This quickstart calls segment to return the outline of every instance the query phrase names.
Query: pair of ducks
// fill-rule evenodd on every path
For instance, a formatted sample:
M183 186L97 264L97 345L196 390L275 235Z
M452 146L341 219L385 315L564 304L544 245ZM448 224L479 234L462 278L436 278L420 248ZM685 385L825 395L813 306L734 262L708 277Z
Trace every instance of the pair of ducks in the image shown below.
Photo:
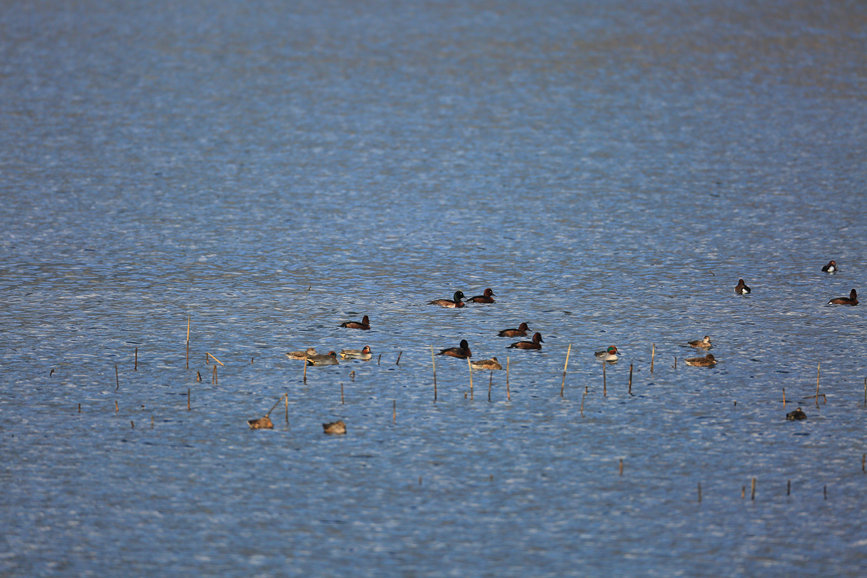
M334 435L342 435L346 434L346 428L345 423L341 420L337 420L339 421L323 424L324 433ZM248 420L249 429L273 429L273 424L269 416L265 416L260 418Z
M464 300L465 296L462 291L458 290L453 295L453 299L436 299L428 303L442 307L451 308L460 308L465 306ZM467 299L467 302L474 303L496 303L493 298L495 294L491 288L486 288L482 295L475 296Z
M305 360L308 365L318 366L331 365L339 365L336 351L331 351L327 354L317 354L316 349L310 346L306 351L295 351L286 353L288 358L296 360ZM372 353L369 346L365 346L361 349L342 349L339 356L343 359L356 359L366 361L372 359Z
M460 343L459 347L454 347L442 349L438 354L463 359L473 357L466 339L462 339ZM515 342L508 346L509 348L526 349L541 349L541 345L544 341L540 333L536 331L531 341L523 341Z

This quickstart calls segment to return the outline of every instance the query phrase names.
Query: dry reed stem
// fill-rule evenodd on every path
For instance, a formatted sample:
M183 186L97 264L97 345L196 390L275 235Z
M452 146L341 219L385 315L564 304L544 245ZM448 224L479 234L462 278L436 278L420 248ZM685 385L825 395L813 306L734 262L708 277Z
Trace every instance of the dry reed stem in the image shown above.
M607 398L607 385L606 370L607 362L603 361L603 396Z
M434 349L432 345L430 345L432 360L433 375L434 393L434 402L436 402L438 397L437 392L436 369L436 365L435 358Z
M699 481L697 485L698 497L698 503L701 503L702 501L702 489L701 484Z
M623 460L624 459L620 458L619 463L619 475L622 476L623 474Z
M340 384L340 394L341 404L344 404L344 387L342 381Z
M215 361L221 366L225 366L224 365L221 361L211 354L206 352L206 355L213 359Z
M563 373L561 385L561 390L560 394L562 399L564 397L565 381L567 373L568 364L571 351L572 344L570 342L567 352L566 360L565 360Z
M816 392L815 401L817 409L819 406L819 398L820 376L820 369L821 363L819 362L817 366Z
M508 356L507 357L507 365L506 384L507 400L510 401L510 384L509 380L510 368L510 360ZM865 399L867 399L867 394L865 394Z
M488 396L488 400L490 403L491 399L492 381L493 371L489 371L489 381Z
M187 401L187 411L190 411L191 409L191 392L190 388L188 388Z
M472 368L471 363L469 358L467 358L468 367L469 371L470 389L470 399L473 400L474 398L474 392L472 374Z
M117 400L115 402L115 412L118 413L119 411L119 406Z
M399 365L400 360L402 355L402 351L399 351L399 354L396 361L396 366Z
M629 378L628 385L628 394L633 396L632 391L632 384L633 368L633 364L630 364Z
M787 496L790 496L791 488L791 479L787 480Z
M137 371L137 361L138 357L137 352L138 354L138 349L136 346L135 350L134 363L134 371Z
M396 423L396 400L393 400L393 423Z
M757 480L754 476L751 481L751 500L755 500L756 490L756 484Z
M197 371L197 376L196 381L198 382L202 382L202 378L200 373L201 372Z
M307 368L308 364L306 360L305 361L303 371L303 383L306 384L307 382L306 378Z
M652 352L651 361L650 372L652 375L654 370L655 350L655 344L652 344Z
M786 404L786 399L785 388L782 388L783 400L783 404L785 410Z
M186 335L186 342L189 343L190 339L190 322L191 318L188 314L188 319Z
M119 389L119 377L118 368L117 364L115 364L116 382L116 391L120 390Z
M584 415L584 403L587 393L586 388L585 391L582 395L582 397L580 409L580 414L583 419Z

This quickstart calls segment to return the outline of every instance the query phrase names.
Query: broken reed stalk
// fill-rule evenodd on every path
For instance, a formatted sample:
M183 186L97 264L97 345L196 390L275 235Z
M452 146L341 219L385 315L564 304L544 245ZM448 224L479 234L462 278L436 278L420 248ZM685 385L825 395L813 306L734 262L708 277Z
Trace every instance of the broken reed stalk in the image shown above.
M134 366L134 371L137 371L137 360L138 356L137 354L138 350L137 346L135 349Z
M393 423L396 423L396 400L393 400Z
M377 364L378 367L380 365L381 361L382 354L379 354Z
M217 370L217 366L215 365L213 366L212 375L212 384L216 386L218 381Z
M82 404L78 403L78 413L81 413L81 405ZM862 462L862 471L863 469L863 460Z
M867 406L867 377L865 377L864 382L864 404L866 408Z
M488 400L490 403L491 399L492 381L493 371L489 371L489 381L488 396Z
M570 342L567 352L566 360L565 360L563 373L561 385L561 390L560 394L562 399L564 397L565 381L567 373L568 364L571 351L572 344Z
M820 376L820 369L821 363L819 362L817 366L816 392L815 400L817 409L819 406L819 398Z
M434 402L438 401L437 400L437 393L436 370L436 366L434 350L432 345L430 346L431 350L432 360L433 374L434 396Z
M468 367L469 371L470 391L470 399L473 400L474 398L474 392L472 374L472 368L471 363L469 358L467 358Z
M756 490L756 484L757 480L754 476L751 481L751 500L755 500Z
M697 485L698 497L698 503L701 503L702 499L702 491L701 484L699 481Z
M510 360L508 356L507 357L507 365L506 384L507 400L510 401L510 387L509 383L510 365ZM864 398L867 399L867 397Z
M619 475L622 476L623 474L623 460L624 459L620 458L619 463Z
M285 393L284 393L283 397L285 401L285 420L288 428L289 423L288 400L288 392L287 392Z
M188 319L186 335L186 340L188 344L190 340L190 324L191 316L188 315Z
M791 479L787 480L787 496L790 496L791 488Z
M303 372L303 383L305 384L307 383L306 378L307 367L308 365L307 361L305 360Z
M582 395L582 397L580 409L580 414L583 419L584 415L584 401L586 397L587 393L585 388L585 392Z
M341 404L344 404L344 387L342 382L341 381L340 388L340 394Z
M603 396L607 398L607 385L606 370L607 362L603 361Z
M824 499L827 500L827 485L824 485L823 488Z
M225 366L224 365L221 361L211 354L206 352L206 356L210 357L212 359L221 366Z
M399 351L399 354L396 361L396 365L399 365L400 360L402 355L402 351Z
M117 400L115 402L115 412L118 413L119 411L119 406Z
M187 399L187 411L190 411L191 409L191 390L192 389L188 388Z
M189 341L187 341L186 344L186 353L185 357L186 363L185 369L189 369Z
M115 364L116 382L116 391L120 390L119 389L119 379L118 368L117 364Z
M865 470L865 460L867 460L867 454L862 454L861 467L862 465L862 473L867 473L867 470ZM79 413L80 411L80 403L79 405Z
M288 394L282 394L277 400L271 407L268 411L265 416L269 417L273 410L286 398L287 402L287 416L288 414Z
M786 399L785 388L782 388L783 398L783 404L785 410L786 404Z
M134 429L135 428L134 421L132 420L130 421L131 425L131 429Z
M197 371L197 375L196 380L198 382L202 382L202 378L200 373L201 372Z
M655 344L652 344L652 351L651 360L650 373L653 374L654 367L655 351Z
M677 356L675 356L674 359L674 369L677 369Z
M632 384L633 368L633 364L630 364L629 378L628 385L628 394L633 396L632 391Z

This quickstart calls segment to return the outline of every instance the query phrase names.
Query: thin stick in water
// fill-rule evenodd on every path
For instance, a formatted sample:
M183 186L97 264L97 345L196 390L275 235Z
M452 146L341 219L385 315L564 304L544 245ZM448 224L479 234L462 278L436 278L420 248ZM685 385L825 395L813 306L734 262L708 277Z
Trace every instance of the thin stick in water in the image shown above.
M791 479L787 480L787 496L790 496L791 488Z
M137 371L137 362L138 354L137 356L138 349L136 346L135 351L134 371Z
M342 381L340 384L340 389L341 395L340 393L341 404L344 404L344 387Z
M119 406L117 400L115 402L115 412L118 413L119 411Z
M655 344L652 344L652 353L651 360L650 373L653 374L654 369L655 349Z
M396 361L396 365L399 365L400 360L402 355L402 351L399 351L399 354Z
M607 398L607 387L606 370L607 362L603 362L603 396Z
M674 359L674 369L677 369L677 356L675 356Z
M490 403L491 399L492 381L493 371L489 371L489 381L488 396L488 400Z
M698 495L698 502L701 503L702 499L702 491L701 484L699 481L697 485Z
M197 371L197 376L196 381L198 382L202 382L202 378L200 373L201 372Z
M629 395L633 395L631 390L632 386L633 366L633 364L630 364L630 368L628 386L628 393Z
M78 413L81 413L81 405L82 404L78 403ZM863 469L863 460L862 462L862 471Z
M120 390L119 389L119 379L118 368L117 364L115 364L116 382L116 391Z
M436 369L436 364L434 350L432 344L430 347L431 351L432 361L433 374L434 396L434 402L438 401L437 400L437 392Z
M221 366L225 366L224 365L221 361L211 354L210 353L206 353L207 357L208 356Z
M751 481L751 500L755 500L756 490L756 484L757 480L754 476Z
M185 357L185 364L186 362L185 368L189 370L189 341L187 341L186 343L185 352L186 350Z
M819 407L819 398L820 376L820 369L821 363L819 362L817 366L817 370L816 391L816 396L815 401L816 403L816 407Z
M470 391L470 399L473 400L474 398L474 392L472 374L472 368L471 363L469 358L467 358L468 367L469 371Z
M582 395L582 397L580 409L580 414L583 419L584 416L584 401L586 397L587 393L586 388L585 391Z
M623 472L623 460L624 459L620 458L619 463L619 475L622 476Z
M190 411L191 409L191 390L192 389L188 388L187 401L187 410Z
M567 350L567 354L565 362L564 367L561 384L561 390L560 394L562 399L564 397L565 381L567 373L568 364L571 351L572 344L570 343Z
M786 399L785 388L782 388L783 400L783 404L785 410L786 404Z
M396 423L396 400L393 400L393 423Z
M510 370L509 372L510 364L510 360L508 356L507 357L507 367L506 382L507 400L510 401L510 386L509 378Z
M303 372L303 383L305 384L307 383L306 378L307 368L308 364L306 360L305 360Z
M188 315L188 319L186 335L186 342L189 343L190 339L190 321L191 317Z

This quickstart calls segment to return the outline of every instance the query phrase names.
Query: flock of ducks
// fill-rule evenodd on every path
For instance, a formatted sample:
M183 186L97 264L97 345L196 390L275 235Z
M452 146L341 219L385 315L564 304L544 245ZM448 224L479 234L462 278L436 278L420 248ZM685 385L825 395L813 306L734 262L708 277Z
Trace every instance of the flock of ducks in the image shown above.
M464 308L466 303L489 304L495 303L495 292L490 288L486 288L482 294L467 299L462 291L458 290L453 294L452 299L434 299L427 304L448 308ZM323 366L339 364L337 351L330 351L326 354L319 354L312 346L305 350L286 353L287 357L294 360L303 360L310 366ZM469 360L473 356L467 339L462 339L458 346L441 349L437 355ZM371 348L366 345L361 349L342 349L339 354L340 359L368 361L372 358ZM508 348L527 350L540 350L544 341L540 332L535 332L530 340L517 341L510 344ZM503 369L496 356L491 358L469 362L472 369L493 371ZM702 357L685 358L686 365L700 367L712 367L718 363L711 352ZM498 337L526 337L530 331L528 323L523 321L517 328L504 329L498 332ZM604 362L613 363L619 359L619 354L616 346L612 345L594 354L597 359ZM854 306L858 305L857 292L853 287L848 297L833 298L827 304ZM344 421L339 420L335 422L323 424L324 433L340 435L347 433ZM361 321L348 321L341 323L340 327L361 330L370 330L370 321L368 316L364 315ZM710 336L706 335L701 339L690 341L686 344L696 349L707 351L712 348ZM269 429L273 427L269 416L247 421L252 429ZM734 289L736 294L743 295L751 293L751 289L741 277ZM799 420L806 419L806 415L800 407L786 415L787 420ZM833 273L839 271L836 261L832 260L822 268L822 272Z

